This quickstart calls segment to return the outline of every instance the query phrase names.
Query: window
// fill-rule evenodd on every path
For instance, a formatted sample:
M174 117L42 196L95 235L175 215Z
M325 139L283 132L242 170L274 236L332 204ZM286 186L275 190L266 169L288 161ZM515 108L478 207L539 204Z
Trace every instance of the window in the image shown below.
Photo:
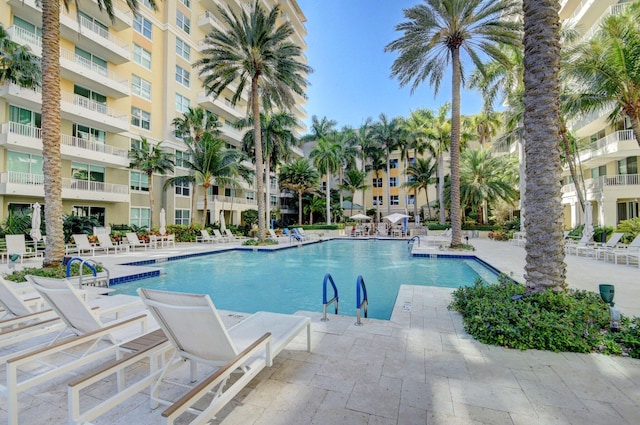
M618 162L618 175L627 175L638 174L637 161L637 156L632 156L619 161Z
M14 15L13 25L25 31L20 31L20 36L23 38L27 38L29 42L33 43L37 43L35 39L42 37L42 28L36 26L29 22L24 20L19 17Z
M89 89L76 85L74 85L74 93L76 96L74 99L74 103L85 108L90 109L94 111L106 114L107 110L107 97L100 93L95 92ZM90 100L86 101L83 99L78 98L78 96Z
M83 217L93 217L99 222L100 226L105 226L106 220L105 221L106 210L104 207L82 206L72 206L72 215Z
M186 87L190 87L190 74L188 71L181 67L176 65L176 81Z
M140 227L150 227L150 209L142 207L132 207L130 210L130 224Z
M178 167L184 168L188 168L188 166L187 162L189 161L190 157L188 153L180 151L176 151L175 154L175 166Z
M190 19L185 16L182 12L178 11L177 10L176 19L176 25L189 35L190 32Z
M190 46L185 43L184 41L179 38L176 38L176 54L181 57L188 61L190 61Z
M236 197L237 195L237 190L235 189L229 188L225 188L225 196L228 197Z
M152 38L152 23L148 20L140 15L135 14L134 17L133 27L135 31L141 34L145 37L151 40Z
M153 6L152 8L151 4L149 0L141 0L142 4L146 7L151 10L153 10Z
M414 166L416 162L416 158L412 157L410 158L409 159L409 164L412 166Z
M254 192L251 191L247 191L246 194L246 199L248 200L252 200L256 199L254 197Z
M219 193L219 186L214 185L209 187L208 194L211 196L218 195Z
M176 94L175 98L176 100L176 111L184 113L187 113L190 105L190 100L187 98L177 93Z
M390 183L390 187L397 187L397 182L398 184L397 177L390 177L389 181Z
M383 205L383 196L373 196L373 205L375 206L379 205Z
M73 179L78 180L96 182L105 182L105 167L87 164L72 162L71 171L71 175Z
M639 204L637 200L631 201L625 201L617 203L617 220L618 224L621 221L639 217Z
M151 71L151 53L137 44L133 44L133 61L138 64Z
M135 75L132 75L132 93L143 98L147 100L151 100L151 83Z
M106 143L106 132L103 130L96 129L83 125L77 124L73 124L72 131L74 138L104 144Z
M382 187L382 178L373 178L373 187Z
M151 114L136 107L131 107L131 123L133 126L141 128L146 130L150 130L150 124Z
M190 184L187 182L181 182L179 181L175 183L175 194L179 196L190 196Z
M397 169L398 167L398 159L396 158L392 158L394 159L390 159L390 169Z
M188 8L190 8L191 2L191 0L180 0L180 2L186 6Z
M178 225L183 225L188 226L190 223L190 210L178 209L176 210L175 211L175 224Z
M275 196L270 196L270 204L272 207L276 207L277 205L277 197Z
M395 206L399 205L399 196L397 195L393 195L391 196L390 197L390 205Z
M415 195L411 194L408 197L408 205L414 205L415 203Z
M39 175L43 175L42 166L43 168L43 158L40 156L9 151L7 153L7 170L11 172L16 172L26 174Z
M90 16L82 12L78 12L79 16L79 21L82 26L99 35L104 38L108 38L109 34L108 26L104 24Z
M604 165L591 169L591 177L594 179L596 179L602 176L606 176L606 165Z
M149 192L148 179L148 175L145 173L134 171L130 171L130 186L131 190L140 191L144 191Z
M10 105L9 110L9 121L12 122L21 124L28 127L34 127L41 128L41 114L30 110L21 108L16 106Z
M108 73L108 66L107 61L101 58L96 56L89 52L79 48L75 46L75 58L76 62L83 66L92 70L106 77Z

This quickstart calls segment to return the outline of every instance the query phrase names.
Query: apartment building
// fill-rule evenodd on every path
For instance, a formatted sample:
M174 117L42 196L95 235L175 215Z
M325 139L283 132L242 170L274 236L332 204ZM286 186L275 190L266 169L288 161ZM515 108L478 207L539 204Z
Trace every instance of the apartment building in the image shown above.
M78 11L72 2L69 11L61 7L60 22L61 104L61 143L63 186L63 208L65 213L95 217L102 225L117 224L149 225L151 221L149 203L149 182L145 174L129 169L128 151L143 137L175 154L176 168L171 176L154 176L155 214L165 207L168 224L188 224L208 215L208 222L215 223L223 212L227 224L240 224L242 211L258 208L253 185L244 183L240 188L212 187L209 194L208 211L204 211L204 193L197 187L178 185L165 191L161 188L168 177L190 173L184 165L186 155L184 143L174 135L171 121L191 107L202 107L218 115L223 124L222 135L229 147L240 148L243 134L232 125L247 114L247 95L233 107L230 101L233 92L228 91L217 97L206 94L194 63L199 59L205 35L214 28L223 28L218 6L228 7L237 12L250 3L244 0L165 0L158 3L159 10L154 11L147 0L140 0L139 13L133 14L123 0L114 0L115 19L111 20L95 0L80 0ZM41 93L4 82L0 88L0 220L5 220L10 213L29 212L32 203L44 203L41 127ZM37 0L7 0L0 3L0 22L7 30L12 40L29 46L34 53L41 55L41 9ZM295 0L264 0L260 3L268 9L279 3L281 10L280 19L290 21L296 33L291 38L305 50L305 17ZM303 97L297 96L293 113L299 120L298 134L307 131L302 121L306 116ZM273 209L279 206L277 179L272 174L270 203Z
M582 117L578 117L569 123L571 128L579 140L579 161L584 181L586 200L591 203L594 222L600 225L615 226L621 221L639 216L640 181L638 177L638 160L640 156L640 148L633 134L629 120L618 122L613 125L608 124L606 118L611 111L604 110ZM560 16L562 20L575 25L583 32L585 39L592 37L597 30L602 19L613 14L619 14L628 1L610 0L562 0ZM571 179L568 168L563 173L562 202L564 206L565 228L571 228L583 222L584 216L579 203L575 185Z

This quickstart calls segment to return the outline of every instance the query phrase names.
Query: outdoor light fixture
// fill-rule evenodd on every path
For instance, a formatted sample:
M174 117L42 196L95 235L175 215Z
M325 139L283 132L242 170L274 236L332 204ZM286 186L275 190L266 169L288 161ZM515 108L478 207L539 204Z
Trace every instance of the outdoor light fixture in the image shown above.
M608 284L600 284L599 289L600 295L603 301L609 304L610 308L610 315L611 317L610 328L613 333L619 331L620 313L619 309L614 307L615 304L613 300L614 299L615 291L614 285Z

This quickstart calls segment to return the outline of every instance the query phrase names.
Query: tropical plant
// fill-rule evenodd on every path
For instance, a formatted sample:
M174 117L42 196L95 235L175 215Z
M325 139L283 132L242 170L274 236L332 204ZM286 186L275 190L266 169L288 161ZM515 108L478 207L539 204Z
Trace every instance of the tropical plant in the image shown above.
M31 227L32 220L30 215L26 214L16 213L10 213L6 219L0 227L0 231L2 235L19 234L29 234Z
M523 117L525 144L526 166L525 171L527 187L525 201L527 239L526 244L525 286L528 293L538 293L550 288L557 292L566 289L566 267L564 260L563 227L560 178L561 163L558 147L560 140L559 128L560 80L559 76L560 60L560 38L559 3L555 0L523 0L524 20L524 113Z
M313 70L301 61L303 55L300 46L291 41L294 30L290 22L286 21L279 25L280 6L276 5L268 12L261 6L259 0L255 0L249 9L240 8L240 15L227 8L218 7L222 20L228 29L223 30L216 27L205 37L201 60L196 63L207 94L219 95L233 83L234 94L230 102L234 106L248 89L252 117L260 117L260 103L268 112L275 105L280 108L290 108L294 103L293 92L303 96L307 83L305 76ZM259 119L254 122L254 136L258 217L258 237L261 242L265 239L266 223L265 211L262 133Z
M326 200L314 195L310 197L308 204L304 208L305 213L309 213L309 224L313 226L313 213L322 213L326 208ZM330 219L331 218L327 219L327 224L330 224Z
M98 227L101 225L95 217L87 216L80 216L73 214L69 215L63 215L63 221L64 237L65 243L70 243L72 235L77 234L93 234L93 227Z
M424 0L424 3L404 10L406 21L396 26L396 30L403 33L403 36L387 45L384 50L400 52L392 66L392 76L398 78L402 87L412 82L412 92L428 78L437 93L446 67L451 64L452 75L451 146L451 197L452 247L461 246L460 182L459 169L460 141L460 94L463 72L460 55L462 51L466 51L474 66L483 72L484 66L481 56L485 55L492 59L504 62L508 59L497 46L501 44L519 45L521 37L519 18L520 2L515 0Z
M431 219L431 207L429 201L428 190L429 186L436 183L435 175L436 175L437 162L430 157L426 158L416 158L415 162L407 167L405 172L409 178L409 180L403 184L415 192L414 207L414 217L418 217L417 206L417 201L420 189L423 189L425 193L428 213L427 219Z
M129 152L130 164L130 168L139 170L146 174L148 181L151 228L153 228L154 220L155 196L154 198L153 174L156 173L163 175L169 172L173 172L175 163L173 159L174 154L166 152L162 149L162 141L152 146L145 137L141 137L138 144L135 144Z
M0 24L0 83L9 82L25 88L32 88L39 87L41 83L41 63L40 58L32 53L28 47L19 44L11 40L5 29Z
M445 102L438 110L433 119L430 130L427 134L427 140L426 149L437 162L437 199L442 208L439 208L440 224L444 225L446 221L446 210L443 206L444 202L445 174L444 167L444 153L448 151L450 147L451 135L451 121L447 116L450 109L450 104Z
M240 178L250 183L252 171L241 162L247 157L239 150L226 148L224 140L215 137L210 133L203 133L198 142L185 140L189 159L184 161L184 165L191 171L191 175L169 178L164 184L165 189L172 184L188 182L196 186L202 186L204 194L204 211L202 219L202 227L206 226L208 203L209 188L214 185L233 187L238 187Z
M43 266L48 267L54 266L60 263L65 252L62 223L63 218L60 140L60 127L61 123L60 106L61 97L60 88L60 7L61 3L68 9L71 1L67 0L60 1L44 1L40 2L42 9L42 126L44 192L44 205L47 240L43 262ZM111 20L115 19L113 0L96 0L101 10L105 10ZM134 12L138 10L138 0L127 0L127 5ZM149 5L153 10L157 10L156 0L148 0Z
M330 201L330 187L332 174L338 171L339 167L341 166L339 154L340 150L339 143L335 138L328 135L329 136L324 136L317 140L316 145L311 152L310 156L313 161L314 166L323 174L326 176L326 185L325 189L326 197L326 225L331 224Z
M617 232L622 232L625 234L623 238L625 242L629 243L640 234L640 217L636 217L636 218L620 221L616 229Z
M279 175L279 183L281 187L291 190L297 193L298 197L298 224L302 225L302 215L303 209L302 200L303 194L314 192L317 188L320 177L319 173L315 170L307 160L303 158L299 158L293 162L282 166Z
M387 178L385 182L386 191L385 200L387 204L387 214L391 214L390 189L390 154L399 146L402 129L402 121L399 119L389 119L383 112L379 117L379 121L376 122L373 127L373 136L379 148L381 148L385 155L386 161L386 168Z
M369 187L367 184L367 175L366 171L361 171L355 168L349 168L344 175L340 189L348 191L351 195L351 207L350 216L354 215L353 214L354 194L359 190L363 191Z

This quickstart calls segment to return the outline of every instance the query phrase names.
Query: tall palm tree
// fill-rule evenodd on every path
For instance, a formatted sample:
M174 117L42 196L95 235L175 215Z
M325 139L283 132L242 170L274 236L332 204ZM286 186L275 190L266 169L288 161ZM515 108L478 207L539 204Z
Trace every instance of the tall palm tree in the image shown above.
M568 65L569 74L577 81L575 94L569 96L568 111L574 113L588 113L614 107L608 118L609 123L613 124L628 117L638 144L640 147L640 69L637 65L640 61L640 28L638 24L640 17L640 3L636 2L623 9L620 14L607 16L602 23L598 32L583 46L579 49L578 54Z
M418 218L417 203L418 196L421 189L425 191L428 215L427 219L431 219L428 191L429 186L436 183L437 165L439 164L431 157L426 158L416 158L415 162L407 167L406 172L407 176L409 176L409 180L403 184L404 186L414 190L415 195L414 204L414 216L416 220Z
M236 90L231 100L232 105L236 104L244 92L248 88L252 117L259 117L261 102L265 111L269 111L273 105L283 109L289 109L294 103L294 93L304 96L307 83L305 76L313 70L301 61L302 49L290 40L295 31L290 22L278 23L281 8L277 4L269 11L265 11L258 0L254 0L248 12L244 7L238 15L230 9L219 7L220 14L228 29L224 30L214 28L204 39L205 47L202 53L203 58L195 64L204 80L207 93L219 95L233 83ZM265 228L264 167L260 120L256 120L253 130L255 145L256 184L258 211L258 239L262 242L265 238Z
M331 207L330 190L331 179L333 173L337 172L340 166L339 147L335 139L327 137L321 137L312 151L310 155L314 165L320 172L326 176L326 224L331 224L331 220L330 205Z
M374 134L374 138L378 146L385 152L387 178L385 183L386 191L385 197L387 205L387 214L391 214L390 191L390 154L399 146L400 140L400 136L402 129L400 119L396 118L390 120L383 112L379 117L379 121L375 122L373 130Z
M155 201L153 183L153 174L157 173L163 175L174 170L175 163L173 159L174 155L170 153L163 151L161 146L162 141L152 146L145 137L141 137L139 144L133 147L129 152L130 164L130 168L139 170L146 174L148 179L151 228L153 228L154 222L154 215Z
M16 84L21 87L32 88L40 87L41 83L41 62L39 57L30 52L30 49L11 40L5 29L0 24L0 83L7 82Z
M380 179L381 172L386 169L386 164L385 155L384 151L376 146L372 146L368 151L369 162L367 166L366 170L372 172L375 179ZM376 200L376 210L377 222L380 223L380 200Z
M209 134L214 137L218 137L221 133L222 124L219 119L218 115L212 113L200 107L194 108L190 107L183 115L173 119L172 124L176 137L181 138L187 145L199 142L204 134ZM193 223L195 219L197 197L195 190L195 185L191 198L191 209L190 218ZM187 176L183 181L183 183L193 184L191 176ZM174 183L181 180L179 180L172 182Z
M361 163L360 167L361 171L365 171L367 159L367 152L374 142L372 135L371 126L372 118L367 118L363 124L356 130L353 136L350 140L351 145L359 154L359 158ZM366 211L366 198L363 190L363 210Z
M332 132L335 131L335 127L337 123L335 120L329 120L326 116L320 119L315 115L313 115L310 133L302 137L300 140L301 143L314 142L318 140L323 137L325 137Z
M519 0L424 0L424 3L404 10L406 21L396 26L396 30L403 33L403 36L387 45L384 51L392 51L400 53L392 65L392 76L398 78L402 87L412 82L412 92L428 78L437 93L446 68L451 63L452 91L451 130L451 197L452 247L461 246L460 182L459 169L460 141L460 91L463 78L461 60L461 51L465 51L475 66L482 72L484 65L482 61L481 54L506 63L507 59L497 45L502 44L518 45L521 37L519 21L515 19L519 10Z
M440 107L431 124L431 131L427 133L427 138L428 142L425 149L436 159L438 165L437 172L438 183L437 184L437 197L439 205L439 214L440 224L445 224L446 218L446 211L444 201L445 173L444 168L444 153L450 149L451 141L451 121L447 116L450 109L450 104L446 103Z
M260 114L260 128L262 132L262 152L264 152L265 164L265 174L266 186L265 195L267 200L266 209L267 217L271 220L271 186L270 182L271 176L271 169L276 170L281 163L289 161L291 157L291 147L298 143L294 133L294 129L297 124L296 118L288 112L279 112L272 114ZM253 131L251 130L245 133L242 139L242 148L251 158L255 159L255 144L253 140ZM253 127L253 116L248 118L239 120L235 125L239 128Z
M483 223L487 223L488 207L491 203L501 200L511 204L517 199L518 193L514 188L517 184L515 163L504 156L496 157L491 155L491 150L481 148L479 149L467 149L461 153L461 195L462 205L474 209L478 212L478 219Z
M551 288L556 291L565 289L566 266L564 262L563 229L560 177L561 166L559 149L560 137L559 131L560 57L560 40L559 2L555 0L523 0L524 20L524 117L526 168L526 188L525 205L527 224L525 283L527 293L535 293Z
M242 152L236 149L229 149L225 147L225 141L215 137L210 133L203 133L198 142L190 141L185 143L188 149L189 159L185 161L186 167L190 169L191 174L187 176L178 176L168 179L165 183L165 187L181 182L188 182L196 186L202 186L204 194L204 211L202 219L202 226L205 227L207 217L209 188L214 185L230 187L238 187L240 179L251 182L252 170L241 163L246 157Z
M476 115L471 118L471 124L477 136L477 139L481 147L485 147L485 144L491 143L492 139L496 134L501 125L500 117L498 113L491 111L487 112L482 112Z
M289 164L284 164L280 170L279 178L280 186L286 189L292 190L298 194L298 224L302 224L302 194L315 192L318 187L318 183L320 180L320 175L316 169L312 167L308 160L303 158L299 158Z
M313 225L313 213L322 213L326 209L325 213L330 212L325 208L326 200L314 195L309 198L309 202L304 208L305 212L309 213L309 224Z
M354 194L359 190L363 191L369 187L366 180L367 175L366 171L361 171L354 167L347 169L344 175L340 189L348 191L351 195L351 207L350 216L354 215L353 214Z
M42 118L43 166L45 201L44 207L47 239L43 263L45 267L56 266L60 263L65 252L64 245L62 195L61 162L60 145L60 125L61 121L60 112L60 0L46 0L41 2L42 10ZM112 0L96 0L99 6L106 11L110 18L114 20L114 13ZM127 4L131 10L135 12L138 6L138 0L128 0ZM150 7L157 10L156 0L149 0ZM62 3L67 9L72 1L62 0Z

